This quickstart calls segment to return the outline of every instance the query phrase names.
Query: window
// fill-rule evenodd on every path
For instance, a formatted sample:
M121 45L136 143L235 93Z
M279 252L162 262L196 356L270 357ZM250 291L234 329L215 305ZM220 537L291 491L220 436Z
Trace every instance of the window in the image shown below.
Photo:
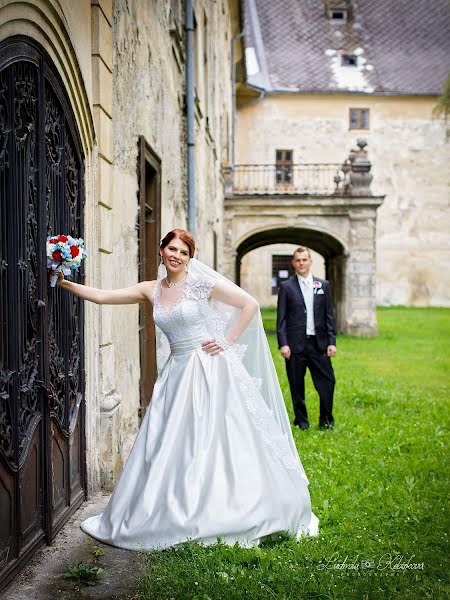
M357 108L350 108L349 117L349 129L369 129L369 109Z
M276 185L291 185L293 182L293 150L288 150L276 149Z
M346 10L338 9L331 9L329 12L329 17L331 21L339 23L343 23L347 21L347 12Z
M356 67L358 63L358 59L357 55L353 54L342 54L341 59L341 65L343 66Z
M272 295L278 294L280 283L284 281L294 274L294 270L292 266L292 255L272 255L272 279L271 283L272 291Z

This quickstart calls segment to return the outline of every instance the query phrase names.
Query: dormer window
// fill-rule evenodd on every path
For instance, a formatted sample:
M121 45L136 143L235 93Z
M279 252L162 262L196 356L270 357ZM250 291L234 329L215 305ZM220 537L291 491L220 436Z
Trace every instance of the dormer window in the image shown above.
M329 18L332 22L337 23L345 23L347 20L347 11L344 9L330 9L329 14Z
M341 59L341 65L343 66L352 67L356 67L358 63L358 59L357 55L353 54L342 54Z

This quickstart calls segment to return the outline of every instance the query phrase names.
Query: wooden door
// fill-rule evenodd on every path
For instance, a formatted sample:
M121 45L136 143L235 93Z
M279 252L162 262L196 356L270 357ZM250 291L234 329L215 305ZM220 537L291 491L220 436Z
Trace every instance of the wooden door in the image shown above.
M160 222L161 204L161 164L159 159L146 142L142 135L139 140L138 170L139 184L139 209L138 213L139 225L139 281L156 280L159 263L159 248L161 232ZM141 370L140 389L140 418L142 418L151 398L154 382L156 378L156 358L155 335L151 304L140 304L139 326L140 344L140 366Z
M23 38L13 38L0 44L0 401L0 588L12 578L44 541L50 543L58 530L84 499L83 348L83 315L80 301L62 290L48 288L45 250L47 234L66 233L82 237L83 162L70 109L59 81L45 53L38 45Z

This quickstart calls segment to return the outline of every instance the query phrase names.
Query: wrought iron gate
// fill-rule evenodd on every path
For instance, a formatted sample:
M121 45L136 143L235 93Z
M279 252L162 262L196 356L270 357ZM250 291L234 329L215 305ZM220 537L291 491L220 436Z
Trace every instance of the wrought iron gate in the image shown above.
M0 584L8 582L44 541L50 542L69 516L81 503L85 497L84 420L83 307L79 299L58 288L49 289L46 268L45 247L47 234L68 233L80 238L83 234L83 159L72 114L61 85L45 52L36 44L23 38L11 38L0 44L0 392Z

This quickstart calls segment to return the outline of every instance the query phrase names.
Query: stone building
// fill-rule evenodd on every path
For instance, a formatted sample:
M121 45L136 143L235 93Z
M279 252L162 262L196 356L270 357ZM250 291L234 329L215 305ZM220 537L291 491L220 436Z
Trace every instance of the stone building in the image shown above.
M245 0L245 75L238 86L234 182L241 196L230 194L230 211L240 202L261 214L257 198L264 202L264 215L253 231L247 220L242 236L258 234L259 230L280 227L282 190L296 207L291 209L289 225L297 228L296 245L310 238L309 229L330 227L332 235L342 235L350 243L346 251L352 253L352 244L342 226L335 228L332 217L318 220L317 214L326 212L325 200L306 199L304 195L323 184L323 171L327 172L329 193L333 191L333 176L359 138L366 140L373 176L371 195L386 195L376 214L376 251L368 255L374 266L373 303L385 305L434 306L450 304L450 277L447 267L450 257L449 175L450 149L448 123L432 114L450 67L450 16L448 3L444 0L401 2L358 0L326 0L315 2L303 0ZM286 253L290 254L294 246L265 246L251 251L242 257L242 284L265 305L273 305L277 300L272 281ZM360 231L365 219L353 222L352 231ZM265 243L287 241L281 233ZM258 190L252 195L242 196L242 192L256 186ZM354 294L355 285L347 282L348 297ZM231 234L233 250L241 241Z
M173 227L189 227L196 231L199 258L220 268L222 259L223 163L229 162L232 115L232 39L241 28L238 0L193 0L192 14L181 0L158 2L139 0L3 0L0 5L0 305L1 317L0 350L0 576L6 583L44 540L50 541L87 494L101 488L110 489L116 480L150 396L154 375L154 345L150 314L137 306L110 307L81 302L60 289L48 289L44 255L46 234L67 233L85 238L88 255L80 281L96 287L117 288L155 277L160 236Z

